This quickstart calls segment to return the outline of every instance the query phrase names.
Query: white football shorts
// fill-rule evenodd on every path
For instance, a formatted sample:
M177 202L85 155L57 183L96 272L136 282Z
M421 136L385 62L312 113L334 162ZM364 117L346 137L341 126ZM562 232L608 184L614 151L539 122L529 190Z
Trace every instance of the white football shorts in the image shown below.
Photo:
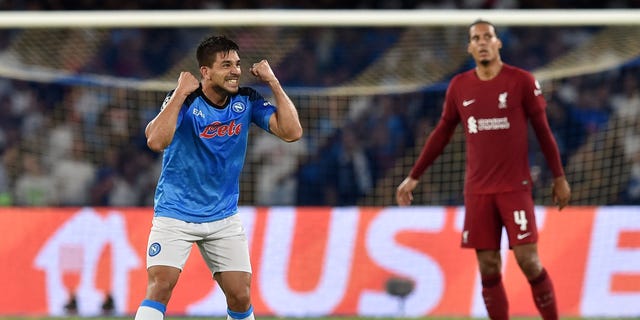
M147 268L158 265L172 266L182 270L188 258L194 243L198 245L201 254L213 275L218 272L231 271L237 271L252 272L249 254L248 242L242 222L238 213L224 219L206 223L190 223L176 219L165 217L153 217L152 226L149 237L147 251Z

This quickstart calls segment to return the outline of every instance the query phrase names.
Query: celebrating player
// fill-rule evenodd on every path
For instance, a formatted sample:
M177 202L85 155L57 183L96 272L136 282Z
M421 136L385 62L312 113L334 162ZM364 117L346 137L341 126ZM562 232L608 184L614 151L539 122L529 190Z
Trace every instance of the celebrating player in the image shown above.
M462 122L465 131L467 157L464 193L465 197L465 218L461 241L462 248L475 248L482 284L482 294L488 314L491 319L509 319L508 302L501 278L500 240L503 226L507 231L509 244L522 271L530 284L535 305L544 319L558 319L556 300L551 278L540 262L537 246L538 236L531 192L532 178L529 170L527 138L528 122L532 125L545 158L554 177L552 189L553 202L561 209L568 204L570 197L570 188L566 179L555 140L549 127L545 111L546 105L539 84L530 73L502 62L499 51L502 44L496 33L495 26L488 21L478 20L469 26L468 52L474 59L476 67L453 77L447 91L443 111L436 127L430 135L410 173L398 187L396 193L397 203L402 206L410 204L413 199L412 193L423 173L443 151L453 134L458 123Z
M249 128L252 123L285 141L292 142L301 138L302 130L297 111L266 60L254 63L249 71L272 90L275 107L252 88L240 87L241 69L238 44L223 36L212 36L199 43L196 54L201 80L188 72L181 72L175 89L168 94L159 113L146 127L147 144L154 151L164 151L161 175L155 193L153 222L148 241L147 264L148 284L145 298L140 305L135 316L136 320L163 320L167 304L192 247L196 243L203 258L226 297L228 319L255 319L250 298L251 270L247 238L238 214L239 178L244 162Z

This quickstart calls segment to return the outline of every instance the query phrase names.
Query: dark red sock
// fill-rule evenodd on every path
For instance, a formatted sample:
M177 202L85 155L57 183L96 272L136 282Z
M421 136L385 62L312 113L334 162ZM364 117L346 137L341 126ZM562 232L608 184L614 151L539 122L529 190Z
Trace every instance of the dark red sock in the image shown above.
M509 319L508 308L508 302L505 290L501 278L501 274L498 274L486 276L482 276L482 294L488 314L491 319L498 320Z
M529 281L531 288L535 304L542 318L546 320L555 320L559 319L558 314L555 294L552 282L545 269L543 269L539 276L534 279Z

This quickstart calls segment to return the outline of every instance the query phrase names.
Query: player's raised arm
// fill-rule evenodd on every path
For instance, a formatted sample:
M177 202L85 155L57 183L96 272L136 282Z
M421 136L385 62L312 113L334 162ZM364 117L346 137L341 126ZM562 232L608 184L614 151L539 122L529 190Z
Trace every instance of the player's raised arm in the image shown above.
M272 92L277 107L276 111L270 119L269 126L272 133L285 141L290 142L298 140L302 137L303 130L299 118L298 113L295 106L282 87L267 61L265 59L253 64L250 71L253 75L261 81L269 86Z
M188 95L195 91L200 85L199 81L190 72L181 72L179 77L177 86L170 98L166 101L158 115L148 123L145 129L145 134L149 148L157 152L164 150L172 141L176 126L178 115L181 107Z

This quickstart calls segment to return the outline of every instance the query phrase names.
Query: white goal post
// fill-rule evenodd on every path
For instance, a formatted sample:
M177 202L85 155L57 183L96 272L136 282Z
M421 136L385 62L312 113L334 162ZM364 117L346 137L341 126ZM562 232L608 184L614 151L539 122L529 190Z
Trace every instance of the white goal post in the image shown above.
M472 21L479 18L488 20L497 25L524 26L577 26L594 25L621 26L640 25L640 9L504 9L482 10L428 9L394 10L353 9L329 10L272 9L262 10L256 9L236 10L205 9L201 10L133 10L111 11L14 11L0 12L0 28L41 28L64 27L108 28L131 27L169 27L236 26L248 27L267 26L344 26L377 26L382 27L405 26L453 26L467 25Z

